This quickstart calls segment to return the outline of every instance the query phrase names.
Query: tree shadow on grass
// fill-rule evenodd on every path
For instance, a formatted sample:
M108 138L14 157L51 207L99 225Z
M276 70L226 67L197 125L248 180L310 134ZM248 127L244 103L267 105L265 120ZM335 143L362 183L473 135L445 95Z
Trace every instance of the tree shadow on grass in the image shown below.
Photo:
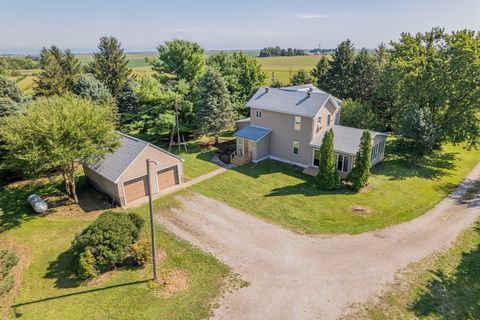
M46 195L59 198L63 197L64 195L60 190L59 185L55 183L48 183L44 182L32 183L18 182L0 188L0 233L15 227L17 227L22 223L43 215L36 214L26 201L28 196L34 193L44 197Z
M446 274L441 271L431 271L434 278L426 285L426 291L408 308L419 317L434 317L447 320L462 319L480 319L480 246L478 243L473 250L463 253L461 259L460 263L453 274ZM475 232L480 233L480 223L476 223Z
M456 167L455 163L456 153L444 153L439 151L434 153L430 156L423 159L421 163L414 167L403 159L393 155L388 159L374 167L372 171L374 174L386 176L391 180L402 180L415 177L431 180L437 179L448 174L446 171L455 169Z

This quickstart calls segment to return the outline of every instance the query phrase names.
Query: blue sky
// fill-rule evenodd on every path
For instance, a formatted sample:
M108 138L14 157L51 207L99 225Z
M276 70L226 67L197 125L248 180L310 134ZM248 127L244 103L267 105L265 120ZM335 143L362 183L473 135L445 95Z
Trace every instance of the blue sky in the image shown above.
M207 49L255 49L273 45L285 47L311 48L320 45L324 48L334 47L341 41L349 37L359 47L374 48L378 43L397 39L402 31L415 32L428 30L435 26L441 26L448 30L469 29L480 30L480 0L474 0L397 0L371 1L335 0L326 1L302 0L293 1L273 0L204 1L184 0L157 1L149 0L84 0L80 1L60 0L0 0L0 53L14 53L37 52L41 47L53 44L79 52L89 52L94 50L101 35L113 35L118 37L128 51L153 51L161 42L174 38L180 38L196 41Z

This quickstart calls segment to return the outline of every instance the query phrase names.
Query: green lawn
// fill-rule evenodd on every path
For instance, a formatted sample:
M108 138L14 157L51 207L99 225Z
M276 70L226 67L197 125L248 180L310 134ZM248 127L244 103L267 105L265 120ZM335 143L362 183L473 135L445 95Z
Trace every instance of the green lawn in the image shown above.
M397 281L387 293L377 301L368 303L355 313L345 317L345 319L362 319L379 320L390 319L394 320L401 319L457 320L472 319L480 319L480 222L474 227L468 230L459 237L451 248L436 257L430 257L412 265L403 272Z
M21 257L18 269L17 281L21 281L21 288L13 303L2 302L13 307L8 310L10 317L21 317L27 319L203 319L211 312L213 300L221 293L225 280L230 272L228 268L213 257L206 254L184 242L178 240L160 228L156 229L157 247L166 253L168 257L160 262L160 272L180 271L186 273L187 289L169 297L164 296L161 289L149 289L148 284L151 274L151 268L140 269L132 267L124 267L101 277L93 283L83 284L74 277L72 254L69 250L73 237L95 219L99 213L85 213L76 206L59 207L58 212L43 216L34 215L25 203L26 196L33 191L41 195L56 194L61 198L61 193L57 188L62 184L34 186L23 186L16 184L0 189L0 242L2 247L13 248ZM179 205L170 197L165 197L155 201L156 208L167 208ZM147 207L143 206L135 210L147 219Z
M306 175L286 164L270 161L231 170L194 186L194 190L270 221L300 232L311 234L334 233L344 233L357 234L410 220L424 213L435 205L453 189L480 160L480 150L467 151L458 146L446 146L444 151L436 154L425 161L423 167L411 168L401 160L392 158L375 167L367 190L357 193L346 190L331 192L320 192L315 186L315 178ZM352 212L352 206L365 206L371 210L370 214L362 215Z

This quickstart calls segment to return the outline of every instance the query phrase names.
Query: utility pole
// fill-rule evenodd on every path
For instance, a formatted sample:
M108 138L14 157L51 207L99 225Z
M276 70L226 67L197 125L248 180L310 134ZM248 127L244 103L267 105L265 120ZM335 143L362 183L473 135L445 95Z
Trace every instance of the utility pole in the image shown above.
M150 163L155 163L153 164L158 165L158 162L147 159L146 161L147 171L147 184L149 203L150 222L152 250L153 275L153 279L155 282L158 278L157 272L157 268L156 251L155 238L154 222L153 209L153 205L151 188L150 173Z

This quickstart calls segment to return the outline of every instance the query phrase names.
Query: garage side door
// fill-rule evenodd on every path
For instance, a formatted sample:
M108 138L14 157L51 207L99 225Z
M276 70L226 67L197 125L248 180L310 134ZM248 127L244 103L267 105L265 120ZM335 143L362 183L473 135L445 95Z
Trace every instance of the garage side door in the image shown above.
M128 181L124 183L124 190L127 203L132 201L143 197L147 195L148 190L147 189L147 180L146 175L142 177L138 178Z
M172 167L160 171L157 173L158 185L160 190L162 190L172 186L178 184L178 176L177 169L176 167Z

